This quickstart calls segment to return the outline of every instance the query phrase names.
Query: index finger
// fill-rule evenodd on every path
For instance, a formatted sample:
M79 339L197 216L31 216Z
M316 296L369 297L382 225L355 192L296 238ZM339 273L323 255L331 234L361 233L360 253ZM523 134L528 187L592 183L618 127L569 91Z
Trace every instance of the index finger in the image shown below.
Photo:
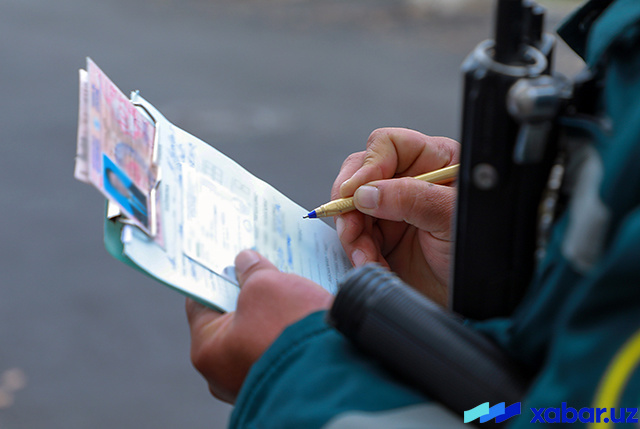
M331 199L334 200L342 197L340 193L341 185L347 180L352 177L355 172L362 167L362 165L366 154L365 150L360 152L354 153L348 156L343 163L339 172L333 184L331 192Z
M362 165L349 179L342 183L339 190L340 197L351 196L360 185L376 180L405 176L412 176L435 170L457 162L459 144L453 140L442 137L431 137L410 129L398 128L385 128L376 130L369 137Z

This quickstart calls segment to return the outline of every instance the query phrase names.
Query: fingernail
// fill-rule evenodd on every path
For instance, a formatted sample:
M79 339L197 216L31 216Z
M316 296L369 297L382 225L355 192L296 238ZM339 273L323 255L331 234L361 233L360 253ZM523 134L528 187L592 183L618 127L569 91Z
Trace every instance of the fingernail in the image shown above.
M340 196L342 197L346 197L351 195L351 193L347 192L346 189L348 188L352 178L350 178L341 183L343 184L341 185L340 186Z
M358 267L364 265L366 262L366 256L364 252L359 249L357 249L353 251L351 256L354 267Z
M367 185L363 185L357 189L354 195L354 199L357 206L367 209L374 209L378 207L380 193L377 187Z
M347 184L349 183L351 179L348 179L342 183L340 187L340 194L343 195L345 195L344 194L343 190L348 186Z
M336 229L338 237L341 237L344 231L344 227L345 227L344 223L344 219L340 216L339 215L336 219L335 223L336 225Z
M236 274L241 274L245 272L260 261L260 257L255 251L251 250L244 250L237 255L235 261Z

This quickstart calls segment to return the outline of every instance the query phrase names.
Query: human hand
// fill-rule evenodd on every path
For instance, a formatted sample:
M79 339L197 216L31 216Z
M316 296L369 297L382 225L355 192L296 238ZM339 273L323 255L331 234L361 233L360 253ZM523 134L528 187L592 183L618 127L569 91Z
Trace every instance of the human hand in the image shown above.
M283 331L289 325L316 311L330 308L334 297L312 281L293 274L286 274L281 272L265 258L252 250L245 250L237 255L235 262L236 273L241 290L235 312L221 314L187 298L186 309L191 332L191 359L194 366L206 379L212 394L223 401L233 403L250 368Z
M451 186L442 186L416 180L411 177L458 163L460 145L453 140L442 137L431 137L412 130L397 128L387 128L374 131L369 137L366 150L351 155L345 160L332 188L332 199L353 196L357 210L336 217L336 227L343 246L355 267L370 262L377 262L388 267L395 272L406 282L440 304L446 304L448 297L448 285L451 257L451 225L457 190Z

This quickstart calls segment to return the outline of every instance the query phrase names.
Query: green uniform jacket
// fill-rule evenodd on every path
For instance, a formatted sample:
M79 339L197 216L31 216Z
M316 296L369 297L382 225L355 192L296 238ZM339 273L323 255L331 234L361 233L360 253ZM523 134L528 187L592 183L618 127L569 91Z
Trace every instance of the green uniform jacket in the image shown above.
M591 421L607 426L632 418L633 410L640 406L640 0L616 0L598 14L610 2L591 0L559 30L562 36L604 80L604 89L599 100L602 119L598 125L576 121L567 124L568 129L588 137L589 143L575 151L570 162L574 194L566 211L557 222L544 261L539 267L525 299L511 318L469 325L493 338L510 354L537 374L522 405L522 413L508 420L510 427L526 427L532 421L553 423L568 422L589 425ZM233 428L386 428L463 427L462 418L394 379L375 362L357 352L343 337L324 323L324 313L316 313L288 328L252 369L240 393L231 421Z

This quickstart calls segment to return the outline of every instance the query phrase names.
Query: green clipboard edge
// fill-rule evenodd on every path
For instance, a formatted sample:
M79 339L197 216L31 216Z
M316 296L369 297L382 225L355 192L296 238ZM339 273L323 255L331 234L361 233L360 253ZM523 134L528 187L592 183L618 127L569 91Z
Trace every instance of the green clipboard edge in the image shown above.
M124 246L121 240L122 231L124 224L115 219L109 219L105 213L104 232L104 240L106 249L112 257L141 272L155 279L155 278L136 264L128 257L124 253Z
M224 314L226 312L213 304L161 280L157 278L139 266L124 253L124 246L121 240L122 232L124 224L116 219L118 218L110 219L107 216L107 210L105 205L104 238L105 248L111 256L151 278L168 287L211 309Z

